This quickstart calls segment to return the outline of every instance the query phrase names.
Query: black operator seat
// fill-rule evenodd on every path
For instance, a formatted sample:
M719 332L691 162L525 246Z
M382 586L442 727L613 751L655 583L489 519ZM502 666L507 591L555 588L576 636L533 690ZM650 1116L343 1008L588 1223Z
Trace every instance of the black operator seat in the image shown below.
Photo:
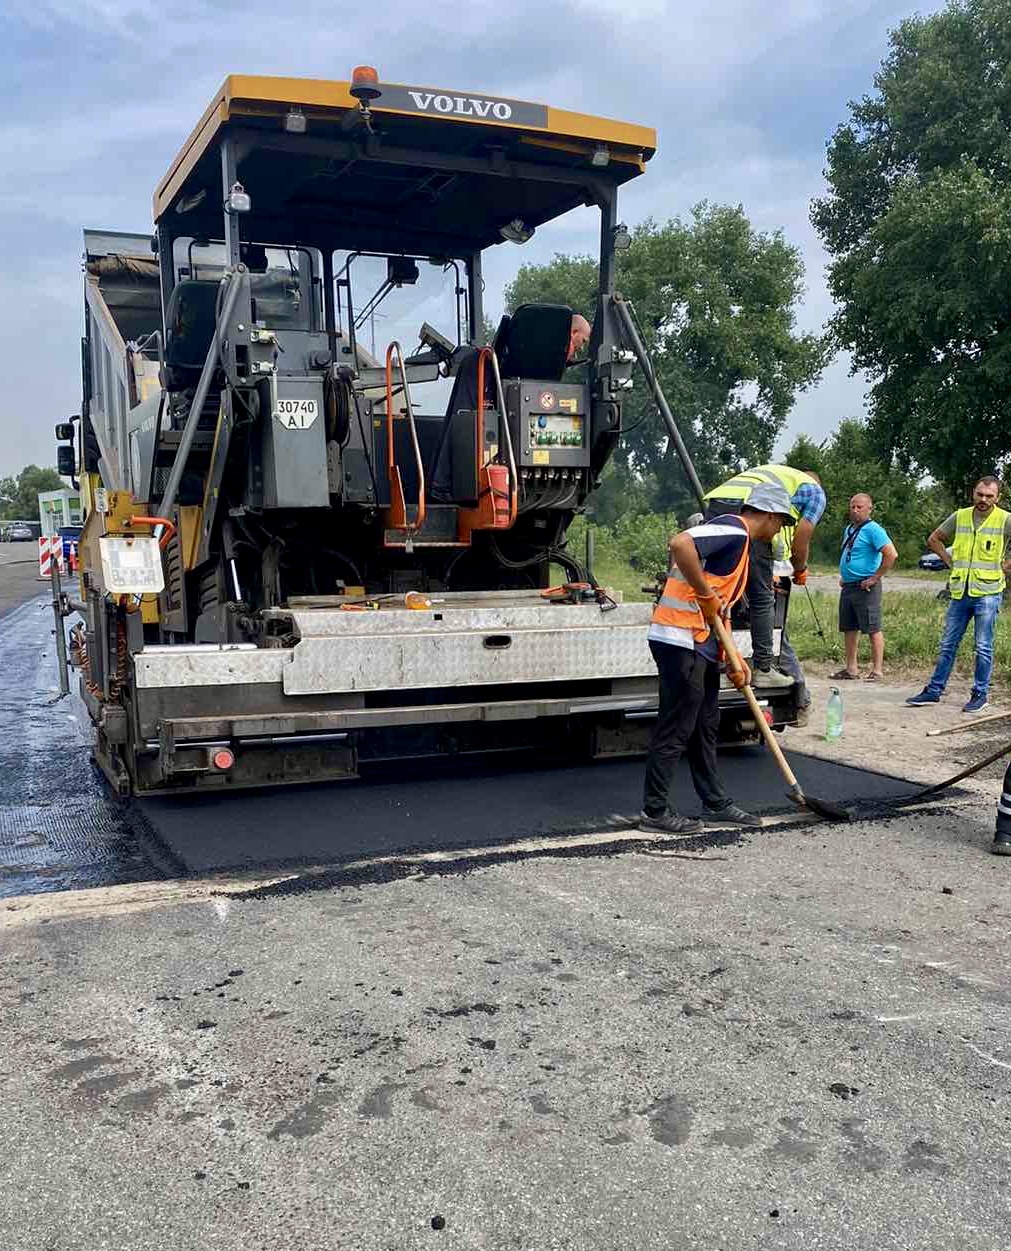
M560 381L567 365L573 313L569 306L544 303L529 303L517 307L512 314L503 317L495 337L494 345L502 377Z
M544 381L560 381L566 368L571 334L572 310L567 306L542 303L520 305L511 315L503 316L492 344L499 362L501 378L521 377ZM453 480L456 475L458 487L463 466L454 464L452 430L456 414L476 412L478 392L477 382L479 353L477 348L460 349L453 386L440 439L427 469L434 499L444 501L454 498ZM494 409L497 404L493 372L489 363L485 366L485 406ZM473 426L467 425L466 431L460 426L461 435L468 435Z
M170 295L166 312L165 383L167 391L176 392L196 384L201 372L215 332L217 304L220 282L186 279L177 283Z

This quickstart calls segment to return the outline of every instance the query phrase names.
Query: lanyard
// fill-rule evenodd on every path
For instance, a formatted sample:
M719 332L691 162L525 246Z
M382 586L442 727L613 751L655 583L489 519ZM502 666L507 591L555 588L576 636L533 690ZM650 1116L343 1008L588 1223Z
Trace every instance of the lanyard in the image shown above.
M861 530L868 523L865 521L854 526L850 525L844 535L842 547L841 558L844 563L848 563L852 556L853 549L857 538Z

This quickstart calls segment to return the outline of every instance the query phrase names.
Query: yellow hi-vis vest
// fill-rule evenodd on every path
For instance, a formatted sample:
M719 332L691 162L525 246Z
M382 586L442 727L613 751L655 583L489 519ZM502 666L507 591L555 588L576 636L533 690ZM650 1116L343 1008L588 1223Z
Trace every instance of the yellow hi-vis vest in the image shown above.
M747 501L755 487L763 483L780 484L792 498L803 483L817 484L810 474L789 466L775 465L762 465L741 472L731 479L707 493L704 499L735 500Z
M979 597L1003 593L1006 585L1002 565L1005 542L1004 533L1009 514L998 507L994 508L978 527L973 526L973 507L959 509L955 515L956 526L952 549L952 567L949 580L949 590L952 599L962 599L968 589L969 597Z
M743 506L757 486L761 484L779 484L785 489L791 500L803 483L818 484L810 474L789 466L767 464L748 469L710 491L704 496L705 500L739 500ZM784 526L778 536L782 550L789 554L793 544L794 526ZM785 575L785 570L780 570L781 577Z
M671 564L662 594L653 611L648 636L651 640L674 644L693 650L696 643L704 643L709 637L710 629L702 614L695 591L676 565ZM748 577L750 544L747 533L735 525L726 529L745 538L741 557L730 574L719 576L706 573L706 581L728 608L737 602L744 593ZM714 526L711 521L706 527Z

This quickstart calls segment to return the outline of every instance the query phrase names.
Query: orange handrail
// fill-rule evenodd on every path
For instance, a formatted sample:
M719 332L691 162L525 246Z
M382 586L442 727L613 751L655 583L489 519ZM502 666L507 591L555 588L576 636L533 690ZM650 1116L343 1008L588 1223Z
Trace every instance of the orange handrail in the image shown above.
M164 517L148 516L130 516L129 525L145 524L164 527L164 532L159 542L160 549L164 550L176 532L176 527L172 521Z
M518 511L518 477L508 420L496 353L492 347L486 346L478 349L479 353L477 373L477 444L479 457L483 448L484 373L485 361L491 359L496 386L496 400L499 410L500 427L504 432L508 455L508 466L510 474L509 510L509 528L515 523ZM478 464L479 470L485 466Z
M392 501L395 474L400 506L403 516L403 526L395 525L392 527L407 532L421 530L426 514L426 489L424 467L412 409L401 347L398 341L392 341L387 348L385 365L387 420L387 469ZM411 523L407 518L407 509L399 467L396 462L394 442L393 389L393 359L395 349L403 390L406 412L415 456L418 479L418 496L415 521Z

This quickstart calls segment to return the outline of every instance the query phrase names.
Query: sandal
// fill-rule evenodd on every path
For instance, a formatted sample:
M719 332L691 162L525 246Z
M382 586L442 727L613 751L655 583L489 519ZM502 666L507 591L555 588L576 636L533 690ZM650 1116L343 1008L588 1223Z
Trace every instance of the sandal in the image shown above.
M837 681L848 680L858 680L860 676L858 673L854 674L843 668L833 673L829 674L829 680Z
M863 680L869 682L879 682L883 681L883 675L872 671L865 675Z

